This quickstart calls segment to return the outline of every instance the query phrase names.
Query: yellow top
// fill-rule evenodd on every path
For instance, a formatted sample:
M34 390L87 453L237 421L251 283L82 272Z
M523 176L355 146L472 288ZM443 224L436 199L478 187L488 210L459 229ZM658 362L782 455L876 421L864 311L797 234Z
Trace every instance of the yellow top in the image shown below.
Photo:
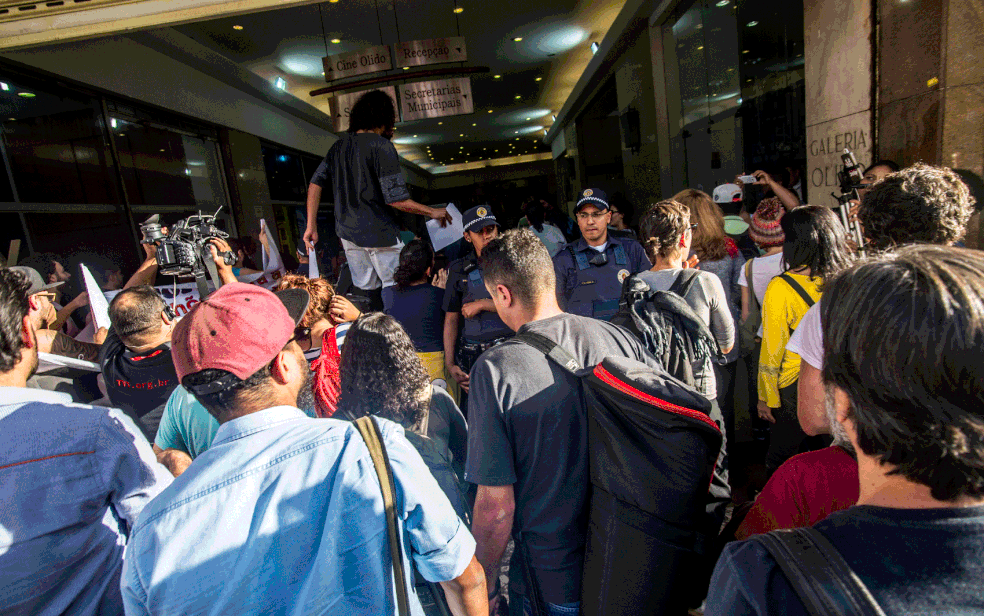
M762 307L762 328L763 332L758 377L758 398L765 401L772 408L780 408L779 389L787 387L795 383L798 379L801 361L799 355L786 350L786 346L792 333L809 308L805 300L784 280L777 276L771 280L766 291ZM787 272L815 301L819 301L821 294L819 287L823 279Z

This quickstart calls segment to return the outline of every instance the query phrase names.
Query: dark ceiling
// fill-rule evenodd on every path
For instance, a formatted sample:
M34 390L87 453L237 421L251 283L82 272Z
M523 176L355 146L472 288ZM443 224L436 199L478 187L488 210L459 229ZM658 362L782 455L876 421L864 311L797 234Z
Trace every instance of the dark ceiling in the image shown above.
M541 140L558 109L545 106L544 100L556 101L559 89L564 98L577 79L571 80L570 66L581 62L577 77L590 57L589 44L601 39L624 0L577 3L573 0L528 0L518 4L469 0L422 1L418 0L340 0L176 26L177 30L222 54L266 79L285 78L288 92L326 112L327 95L312 97L307 93L325 85L321 62L323 56L394 42L461 35L465 38L469 60L463 66L489 68L489 73L472 76L474 114L400 123L394 140L404 158L438 173L437 167L504 157L550 152ZM388 72L410 82L415 72L432 67Z

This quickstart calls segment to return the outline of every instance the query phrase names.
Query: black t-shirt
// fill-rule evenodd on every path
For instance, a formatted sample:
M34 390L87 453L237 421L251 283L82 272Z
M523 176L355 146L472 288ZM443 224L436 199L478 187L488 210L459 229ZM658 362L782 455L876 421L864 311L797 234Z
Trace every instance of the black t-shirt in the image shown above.
M861 505L835 513L815 525L834 546L868 588L887 616L961 614L983 614L984 607L984 507L936 509L896 509ZM729 543L717 564L704 613L708 616L725 615L760 615L807 616L806 610L771 555L754 540Z
M386 314L393 316L404 328L418 351L423 353L443 351L443 335L444 313L442 309L442 302L444 291L428 283L422 283L401 290L394 286L382 288L382 297Z
M579 601L587 525L588 468L587 419L579 399L577 379L532 347L511 339L485 352L472 369L469 396L469 435L465 477L469 482L489 486L514 485L516 504L513 534L521 532L546 601L555 604ZM517 334L529 331L544 335L569 352L585 366L594 366L609 356L628 357L655 367L659 364L630 332L606 322L566 313L524 325ZM510 583L523 588L521 574L510 575ZM517 571L518 557L514 555L511 571Z
M333 191L336 232L339 237L362 247L384 247L396 245L399 241L399 230L392 207L387 204L410 198L396 149L391 142L374 133L349 134L344 132L330 150L310 181L324 188L330 182Z
M153 443L167 400L178 384L178 380L172 358L170 347L166 344L139 354L128 351L112 328L101 348L99 361L111 404L127 413L141 428L149 441Z

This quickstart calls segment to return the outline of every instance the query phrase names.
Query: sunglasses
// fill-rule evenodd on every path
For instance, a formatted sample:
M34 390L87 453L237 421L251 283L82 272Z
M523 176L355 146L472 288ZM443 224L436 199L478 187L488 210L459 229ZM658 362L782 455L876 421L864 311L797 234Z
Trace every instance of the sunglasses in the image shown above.
M294 331L292 338L288 342L294 341L301 342L305 342L309 340L311 332L312 331L310 327L297 327Z

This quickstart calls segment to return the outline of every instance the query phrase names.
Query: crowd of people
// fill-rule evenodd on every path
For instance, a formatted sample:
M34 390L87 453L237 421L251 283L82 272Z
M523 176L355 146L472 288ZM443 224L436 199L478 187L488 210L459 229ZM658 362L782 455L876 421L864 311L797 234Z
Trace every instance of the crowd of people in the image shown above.
M448 223L449 212L411 201L391 142L394 117L389 96L369 93L352 109L351 124L312 179L307 220L314 221L324 190L330 190L354 296L302 267L266 287L240 280L257 274L241 241L210 240L217 287L180 315L157 286L157 246L144 243L145 260L131 277L103 276L110 327L75 318L91 298L66 292L72 275L59 255L36 255L0 275L0 614L602 614L820 614L836 603L857 614L978 613L984 606L984 252L960 246L976 200L949 168L878 161L868 169L852 214L865 239L863 256L831 209L801 203L798 193L760 170L753 175L766 198L749 206L748 185L724 183L709 195L694 188L641 208L611 201L602 188L582 189L569 216L539 197L525 202L519 228L504 230L491 206L479 204L461 214L466 255L443 266L428 237L403 242L388 213L394 208ZM680 476L680 484L659 485L609 446L605 465L597 465L598 406L619 398L630 396L647 410L620 428L636 449L676 433L697 432L711 453L653 447L643 453ZM619 530L596 517L601 504L645 540L621 557L636 584L665 585L660 605L619 604L619 597L639 596L615 573L596 580L603 537ZM737 417L756 419L768 480L754 499L735 503L733 493ZM694 513L699 542L658 513L676 507ZM660 546L670 546L693 569L661 576ZM606 490L615 484L652 496L631 502ZM95 372L69 366L48 369L60 357L92 362ZM749 377L748 401L738 400L739 362ZM313 252L319 239L312 221L303 238ZM704 478L696 488L680 489L690 472Z

